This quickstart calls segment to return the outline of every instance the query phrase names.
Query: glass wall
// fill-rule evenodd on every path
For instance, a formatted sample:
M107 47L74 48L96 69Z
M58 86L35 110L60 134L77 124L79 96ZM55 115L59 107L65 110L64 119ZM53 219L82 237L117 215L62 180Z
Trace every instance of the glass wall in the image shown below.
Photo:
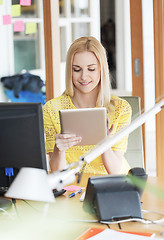
M15 73L19 73L23 70L29 71L31 70L42 69L41 72L44 72L44 43L43 24L42 1L35 0L31 0L31 5L27 6L21 6L21 11L19 16L17 16L13 17L13 30L14 52L14 69ZM14 25L16 21L22 21L24 24L24 31L15 31L14 26ZM20 4L20 0L12 0L12 6L15 5ZM28 32L27 28L27 24L31 23L29 24L31 24L31 25Z
M100 25L99 10L100 12L99 4L99 0L59 0L59 17L60 39L60 43L61 65L61 88L63 92L65 88L64 77L65 79L65 63L67 51L72 42L76 39L83 36L91 36L89 35L95 36L98 40L100 37Z

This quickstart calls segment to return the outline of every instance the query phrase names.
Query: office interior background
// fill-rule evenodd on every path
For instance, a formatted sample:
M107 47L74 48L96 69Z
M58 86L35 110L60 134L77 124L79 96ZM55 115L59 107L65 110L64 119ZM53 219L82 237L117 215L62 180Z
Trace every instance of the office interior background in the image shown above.
M50 2L58 7L55 12L51 12L56 22L50 22L46 24L54 24L54 30L52 38L55 39L55 48L57 52L55 56L57 62L55 66L59 66L58 72L54 78L56 82L54 85L54 96L61 95L65 88L65 64L66 52L73 40L81 36L94 36L103 43L107 50L109 58L109 63L112 85L112 93L121 96L128 96L132 95L132 74L131 31L130 8L130 0L55 0ZM26 71L40 76L46 85L45 38L45 33L44 8L47 1L41 0L31 0L31 6L21 6L21 12L20 16L13 16L11 19L11 24L3 24L2 17L4 15L11 14L11 5L19 4L20 0L4 0L0 7L0 34L1 38L0 51L0 77L9 76ZM155 101L154 43L153 0L142 0L142 23L144 67L144 84L145 104L141 111L147 110L153 106ZM155 117L152 117L145 125L145 154L146 170L149 175L156 175L156 130ZM31 34L27 34L23 31L15 32L13 27L16 20L22 20L25 24L29 22L37 24L36 32ZM0 102L10 101L5 93L5 89L0 81Z

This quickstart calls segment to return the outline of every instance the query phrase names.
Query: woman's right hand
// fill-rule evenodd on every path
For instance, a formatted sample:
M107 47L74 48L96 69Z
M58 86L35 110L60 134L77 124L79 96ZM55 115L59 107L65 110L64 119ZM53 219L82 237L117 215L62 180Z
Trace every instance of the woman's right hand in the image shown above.
M64 151L73 146L81 142L82 138L79 136L74 135L76 134L63 134L59 133L55 135L55 144L56 148L60 151Z

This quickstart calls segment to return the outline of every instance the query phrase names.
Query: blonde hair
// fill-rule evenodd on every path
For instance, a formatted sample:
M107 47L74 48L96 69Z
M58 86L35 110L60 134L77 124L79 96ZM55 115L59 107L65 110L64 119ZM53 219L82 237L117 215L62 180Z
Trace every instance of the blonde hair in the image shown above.
M108 107L106 108L109 109L110 97L110 89L109 71L106 54L106 50L105 49L102 45L96 38L92 37L82 37L75 40L70 47L67 54L66 63L66 87L65 94L69 95L71 97L75 96L74 95L74 89L72 81L72 64L74 56L76 53L84 51L88 51L94 53L98 60L100 64L101 72L101 80L100 88L97 99L96 106Z

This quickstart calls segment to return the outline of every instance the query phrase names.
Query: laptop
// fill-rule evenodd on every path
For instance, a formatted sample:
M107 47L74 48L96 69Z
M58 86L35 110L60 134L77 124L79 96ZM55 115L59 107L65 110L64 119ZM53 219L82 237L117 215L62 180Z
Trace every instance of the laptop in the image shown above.
M95 145L101 141L102 139L106 137L107 133L107 125L106 108L102 107L98 108L86 108L74 109L60 110L59 112L61 128L61 133L68 133L75 134L82 137L82 141L77 145Z

